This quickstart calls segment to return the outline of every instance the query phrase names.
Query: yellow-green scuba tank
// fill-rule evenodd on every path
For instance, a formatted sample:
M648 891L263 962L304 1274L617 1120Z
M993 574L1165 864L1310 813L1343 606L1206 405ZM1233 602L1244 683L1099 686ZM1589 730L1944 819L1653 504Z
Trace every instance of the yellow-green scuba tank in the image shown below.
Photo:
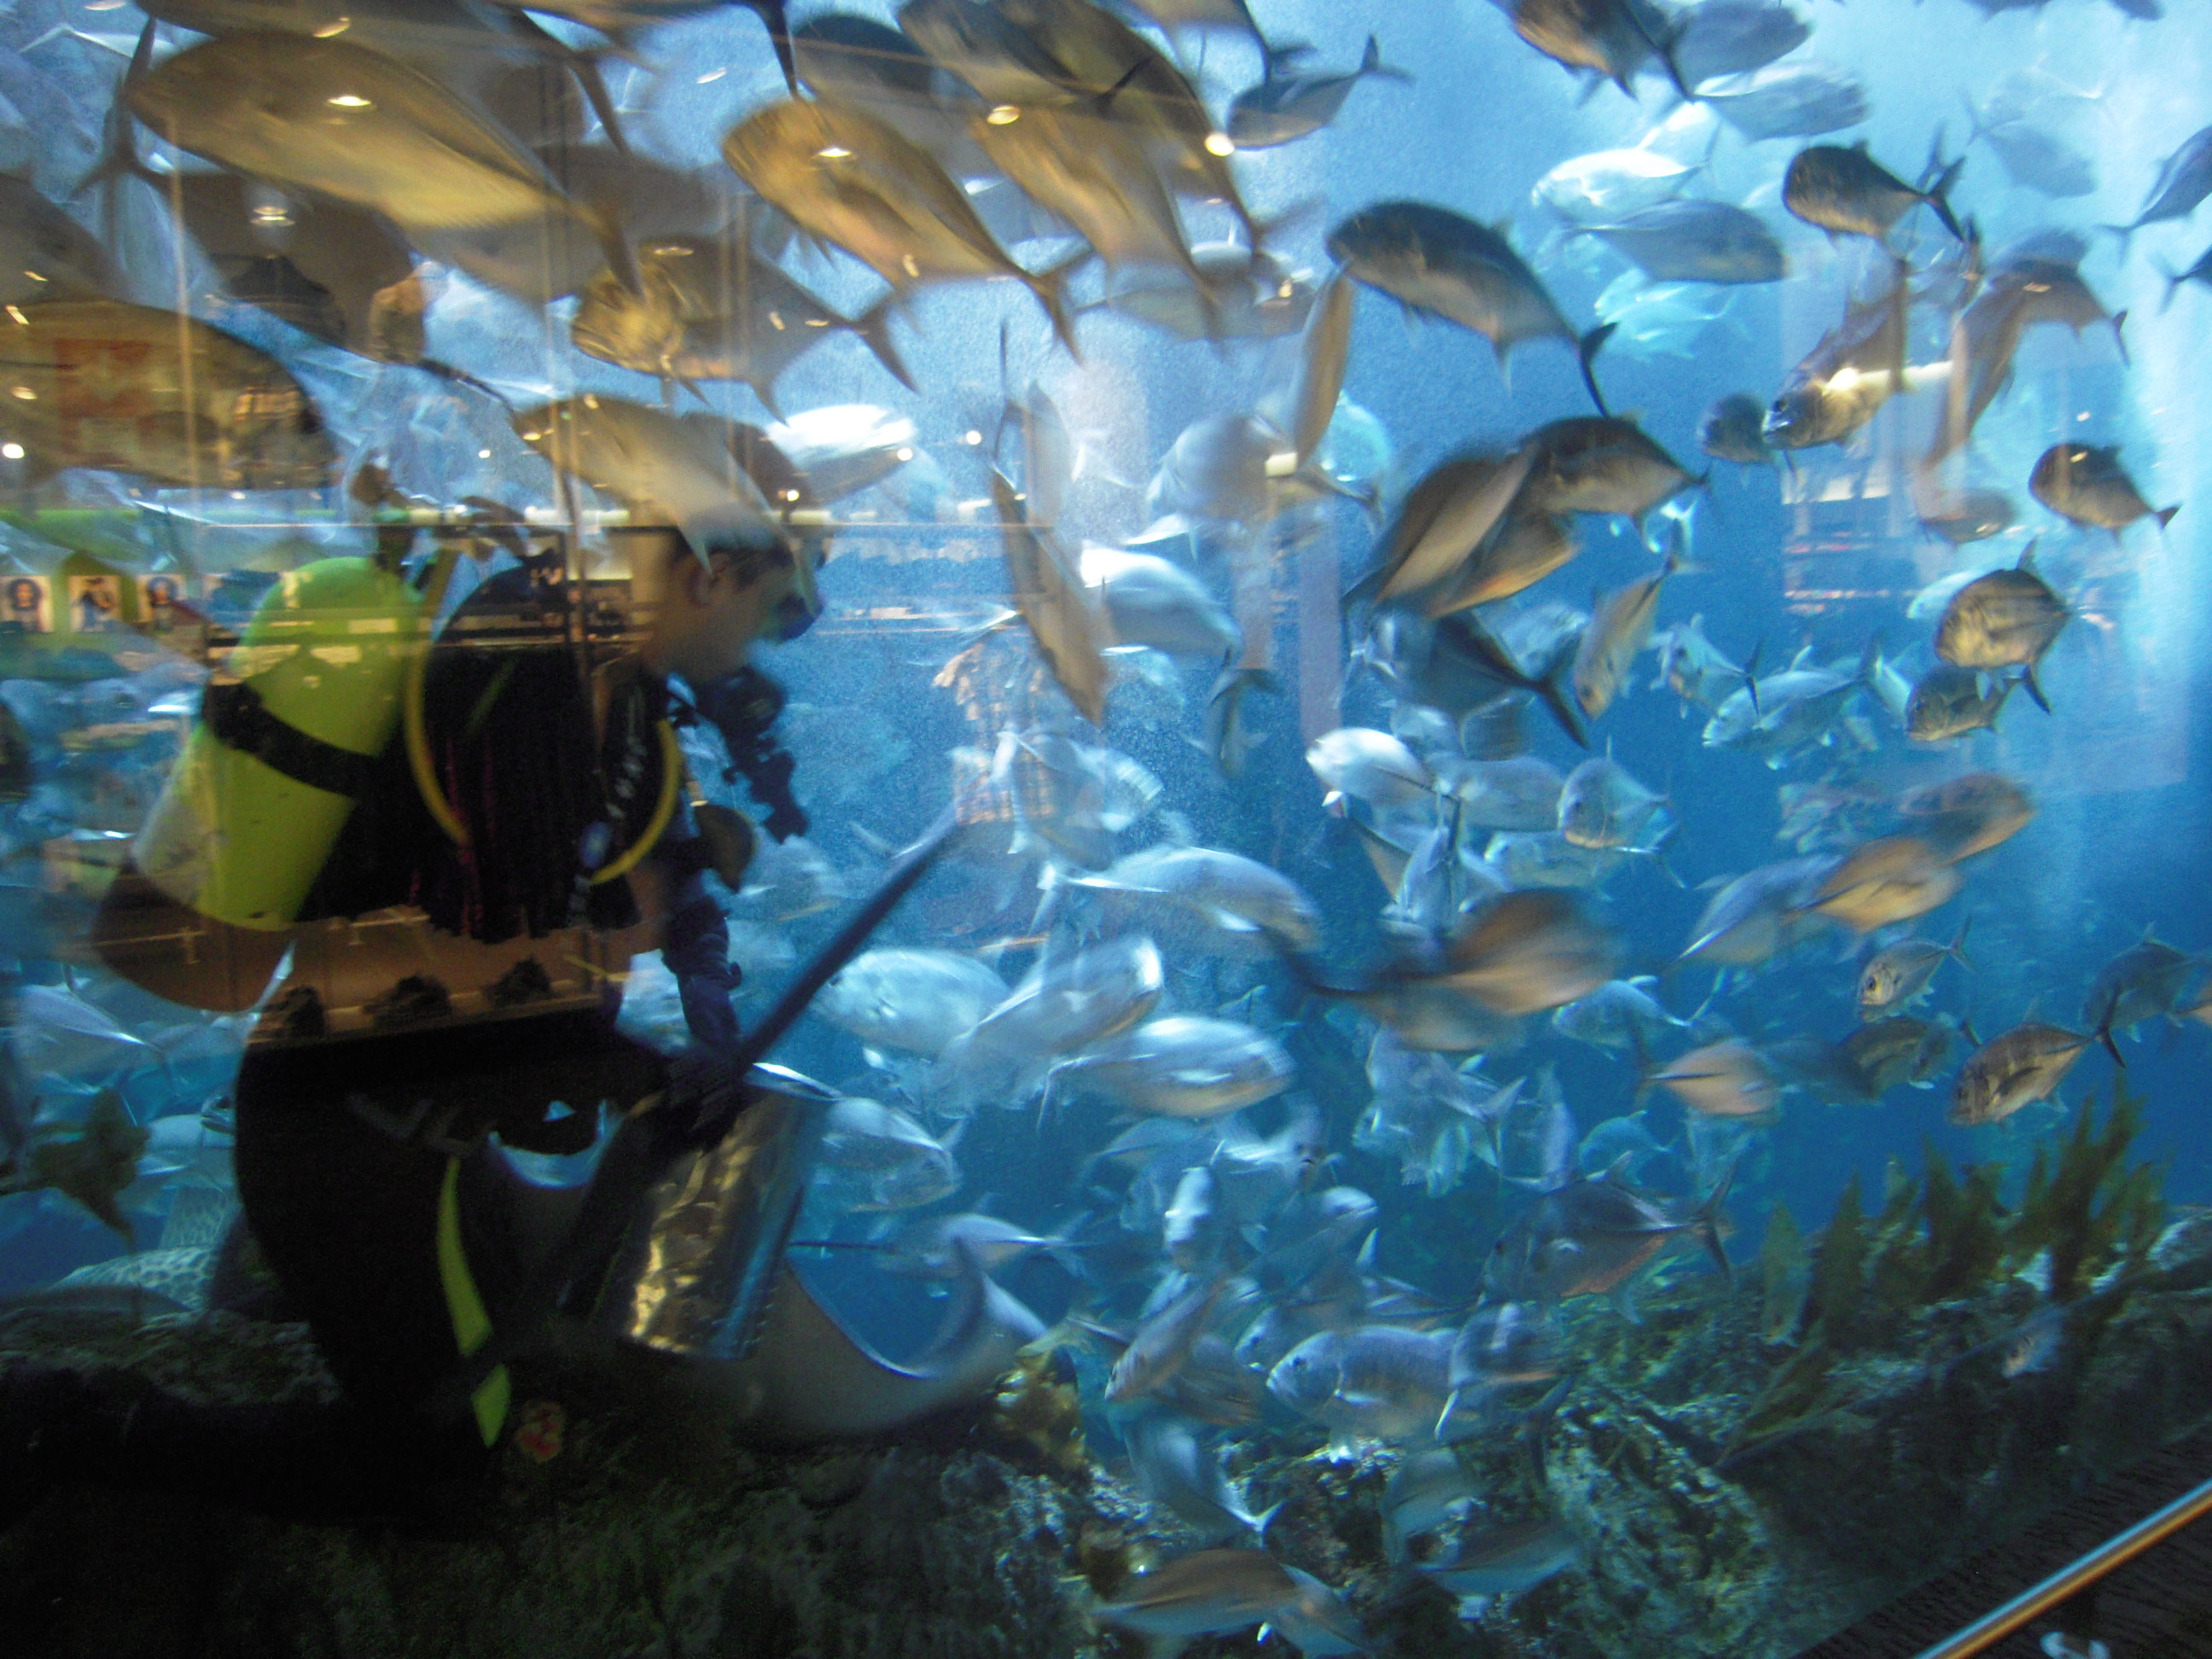
M136 868L171 899L208 918L252 931L287 929L310 891L366 785L368 768L393 737L410 655L419 647L420 605L415 594L398 576L362 558L331 558L295 571L265 598L226 665L208 684L199 717L163 793L133 846Z

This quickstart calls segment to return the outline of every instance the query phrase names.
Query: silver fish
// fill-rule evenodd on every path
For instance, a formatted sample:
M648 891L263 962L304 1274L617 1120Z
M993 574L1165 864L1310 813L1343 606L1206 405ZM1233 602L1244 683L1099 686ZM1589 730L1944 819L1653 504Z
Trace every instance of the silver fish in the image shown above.
M1295 1069L1288 1054L1271 1037L1245 1024L1204 1017L1173 1015L1152 1019L1104 1041L1085 1054L1054 1066L1054 1079L1104 1097L1126 1109L1174 1116L1214 1117L1273 1097L1290 1086Z
M1697 1204L1668 1202L1638 1190L1613 1171L1592 1178L1579 1178L1546 1194L1499 1238L1486 1271L1485 1285L1494 1294L1513 1301L1555 1301L1588 1294L1610 1294L1630 1313L1634 1277L1662 1251L1681 1240L1699 1241L1724 1275L1729 1270L1717 1231L1718 1208L1725 1198L1727 1181Z
M1778 1103L1778 1085L1770 1068L1755 1049L1737 1039L1706 1045L1679 1057L1652 1075L1652 1079L1676 1096L1691 1110L1711 1117L1763 1118L1771 1115Z
M1565 780L1555 767L1532 756L1508 759L1472 762L1452 774L1449 783L1465 826L1504 830L1540 830L1556 826Z
M2155 939L2147 929L2143 939L2100 967L2084 1000L2083 1022L2094 1028L2127 1031L2146 1020L2172 1014L2188 981L2202 964L2202 959Z
M943 951L879 948L858 955L823 988L813 1006L825 1018L869 1044L936 1056L956 1037L969 1031L1006 1000L1008 988L988 966L972 957Z
M1296 332L1304 325L1315 297L1315 283L1274 255L1229 241L1195 244L1189 250L1200 279L1196 285L1180 273L1132 270L1110 272L1100 305L1164 330L1182 340L1273 339Z
M517 411L510 422L519 437L563 473L624 500L641 521L672 523L700 552L737 536L782 544L786 537L763 496L730 451L727 424L694 422L623 398L586 394Z
M1243 637L1233 618L1199 580L1167 559L1086 544L1080 555L1079 568L1084 582L1098 592L1116 644L1145 647L1176 654L1230 660L1242 651Z
M2089 1036L2032 1021L2010 1029L1977 1048L1963 1064L1954 1085L1948 1114L1950 1122L1966 1127L1999 1122L2034 1101L2049 1098L2092 1043L2102 1042L2123 1066L2108 1024Z
M841 1097L832 1107L822 1142L818 1181L830 1202L854 1212L911 1209L936 1201L957 1189L962 1177L952 1153L908 1114L864 1097Z
M1339 1437L1404 1441L1431 1438L1449 1390L1449 1364L1454 1336L1449 1332L1419 1332L1386 1325L1368 1325L1341 1332L1324 1332L1310 1338L1279 1361L1269 1375L1268 1392L1290 1408L1328 1427Z
M2148 224L2187 217L2212 190L2212 126L2194 134L2164 161L2141 211L2130 224L2104 227L2119 237L2121 252L2124 258L2134 232Z
M1369 76L1410 84L1412 76L1382 62L1376 37L1369 35L1360 65L1346 74L1271 73L1259 83L1238 94L1231 103L1226 125L1227 136L1239 149L1249 149L1279 145L1322 130L1338 116L1354 86Z
M1686 1028L1689 1024L1670 1014L1655 997L1660 981L1648 975L1609 981L1577 1000L1558 1009L1553 1018L1553 1030L1574 1040L1611 1050L1633 1049L1644 1054L1672 1029Z
M1701 169L1700 164L1684 162L1650 147L1648 137L1645 144L1632 148L1595 152L1564 161L1545 174L1534 188L1533 198L1573 222L1584 223L1625 216L1674 198Z
M1677 961L1699 960L1723 966L1748 966L1760 964L1811 932L1817 925L1805 908L1837 865L1833 858L1809 857L1762 866L1722 886L1692 928L1691 938Z
M1811 37L1811 25L1793 8L1777 0L1701 0L1688 8L1675 37L1674 57L1683 78L1693 88L1720 76L1756 70L1789 54Z
M1340 1654L1358 1650L1357 1624L1326 1586L1298 1569L1284 1566L1261 1549L1217 1549L1183 1556L1132 1579L1121 1600L1100 1605L1095 1615L1099 1620L1178 1643L1206 1634L1229 1633L1266 1622L1282 1631L1306 1655Z
M1194 1425L1170 1413L1147 1413L1123 1429L1137 1484L1148 1500L1166 1508L1201 1538L1210 1541L1248 1534L1255 1543L1261 1541L1280 1503L1255 1516L1223 1474L1218 1452L1203 1444Z
M1154 896L1199 911L1218 924L1260 932L1289 951L1307 951L1319 943L1319 911L1311 899L1285 877L1253 860L1218 849L1163 845L1126 855L1100 873L1070 878L1073 886L1097 893Z
M1698 97L1747 137L1757 140L1790 137L1814 137L1856 125L1867 119L1869 106L1863 84L1850 71L1815 58L1779 63L1709 81L1697 87Z
M1573 234L1595 236L1629 259L1653 281L1738 284L1777 282L1787 275L1787 262L1781 246L1756 215L1727 203L1683 198L1661 203L1613 222L1578 226Z
M993 498L1000 520L1014 605L1022 615L1038 652L1072 702L1095 725L1103 724L1109 676L1104 656L1107 622L1048 531L1032 527L1022 499L1003 474L993 472Z
M1594 720L1606 712L1626 682L1635 659L1650 641L1660 592L1667 580L1684 568L1677 550L1670 551L1660 573L1604 595L1594 604L1592 621L1583 631L1571 676L1576 700L1585 715Z
M1857 1005L1862 1020L1871 1021L1903 1009L1926 994L1936 972L1946 960L1952 960L1971 971L1973 966L1963 952L1970 918L1963 921L1948 945L1911 938L1884 948L1868 961L1856 987Z

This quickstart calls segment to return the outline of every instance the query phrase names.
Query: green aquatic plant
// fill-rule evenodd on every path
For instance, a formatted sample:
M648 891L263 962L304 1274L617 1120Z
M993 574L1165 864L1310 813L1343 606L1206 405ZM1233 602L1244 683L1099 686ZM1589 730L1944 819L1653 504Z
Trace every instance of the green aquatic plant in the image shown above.
M1796 1340L1796 1351L1776 1367L1729 1442L1731 1457L1812 1428L1851 1403L1837 1370L1848 1355L1903 1340L1922 1309L1969 1299L2042 1259L2049 1302L2075 1304L2112 1270L2146 1261L2164 1222L2162 1166L2127 1161L2143 1126L2144 1099L2116 1087L2112 1108L2100 1121L2094 1096L2084 1101L2067 1136L2037 1151L2018 1205L2008 1208L2002 1200L2003 1169L1996 1164L1954 1167L1929 1144L1917 1178L1895 1158L1886 1170L1881 1207L1869 1218L1856 1174L1846 1183L1812 1254L1808 1280L1794 1321L1776 1318L1796 1243L1795 1222L1778 1212L1762 1256L1761 1334L1770 1341ZM2094 1312L2097 1328L2118 1311L2118 1296L2103 1299Z
M2163 1166L2125 1164L2126 1154L2142 1127L2143 1097L2131 1095L2116 1082L2112 1106L2100 1129L2094 1125L2094 1096L2083 1103L2070 1135L2047 1164L2045 1146L2038 1148L2016 1216L2005 1234L2006 1261L2022 1266L2047 1251L2049 1295L2054 1303L2078 1300L2096 1279L2117 1265L2145 1258L2165 1222Z
M1869 1236L1863 1214L1860 1179L1855 1173L1844 1188L1814 1255L1811 1283L1802 1316L1802 1327L1812 1341L1833 1345L1846 1342L1857 1321L1864 1291L1864 1272L1869 1253Z

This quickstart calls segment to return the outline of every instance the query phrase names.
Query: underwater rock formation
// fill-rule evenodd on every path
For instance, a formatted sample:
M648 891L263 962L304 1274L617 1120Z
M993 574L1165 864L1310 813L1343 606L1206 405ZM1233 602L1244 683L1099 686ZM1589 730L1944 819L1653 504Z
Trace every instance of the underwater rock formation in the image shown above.
M2137 1109L2124 1098L2103 1116L2089 1109L2012 1206L1976 1170L1895 1171L1872 1214L1852 1196L1806 1246L1785 1219L1767 1259L1729 1283L1680 1262L1646 1292L1640 1324L1588 1297L1562 1310L1581 1366L1540 1438L1508 1422L1460 1444L1474 1500L1458 1525L1475 1534L1556 1516L1577 1545L1576 1565L1516 1595L1466 1605L1416 1569L1449 1547L1442 1532L1417 1535L1395 1564L1381 1509L1401 1452L1373 1446L1334 1459L1320 1428L1267 1421L1231 1439L1226 1466L1255 1509L1281 1505L1266 1535L1276 1557L1331 1585L1359 1617L1376 1654L1413 1659L1621 1659L1697 1651L1783 1659L1945 1567L1995 1546L2039 1512L2212 1417L2212 1224L2193 1212L2160 1229L2154 1176L2127 1161ZM440 1656L1013 1658L1136 1654L1136 1639L1091 1620L1139 1571L1204 1543L1139 1501L1103 1446L1087 1446L1073 1387L1040 1346L990 1402L877 1441L784 1450L736 1443L719 1428L710 1397L663 1369L562 1377L561 1426L525 1406L493 1492L428 1530L309 1526L223 1510L203 1501L64 1487L0 1536L0 1625L25 1655ZM222 1315L133 1321L114 1309L23 1307L0 1316L0 1358L125 1369L203 1401L328 1398L331 1387L302 1328ZM1251 1632L1194 1643L1191 1659L1256 1651Z

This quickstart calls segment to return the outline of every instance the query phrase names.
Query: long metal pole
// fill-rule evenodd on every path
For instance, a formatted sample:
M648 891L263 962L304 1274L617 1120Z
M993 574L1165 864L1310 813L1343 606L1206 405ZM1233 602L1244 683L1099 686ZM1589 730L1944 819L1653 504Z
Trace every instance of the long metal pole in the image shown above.
M1963 1659L1981 1653L2062 1601L2212 1511L2212 1480L2208 1480L2133 1527L2119 1534L2028 1590L1919 1655L1917 1659Z

